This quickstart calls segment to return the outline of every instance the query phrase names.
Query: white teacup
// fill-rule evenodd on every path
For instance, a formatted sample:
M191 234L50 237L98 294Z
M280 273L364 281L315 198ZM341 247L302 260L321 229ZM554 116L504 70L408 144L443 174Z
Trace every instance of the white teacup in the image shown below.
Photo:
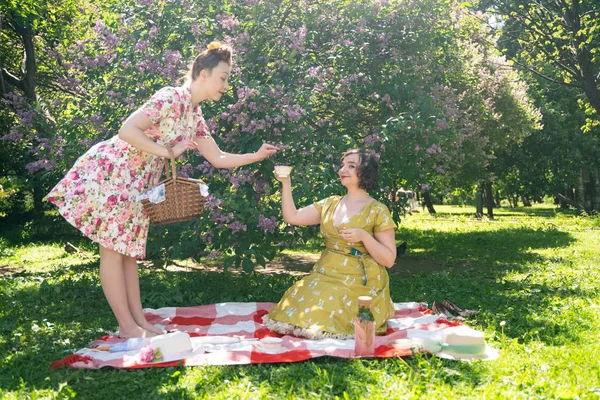
M275 171L279 177L284 178L289 176L291 172L292 168L292 166L276 166L274 167Z

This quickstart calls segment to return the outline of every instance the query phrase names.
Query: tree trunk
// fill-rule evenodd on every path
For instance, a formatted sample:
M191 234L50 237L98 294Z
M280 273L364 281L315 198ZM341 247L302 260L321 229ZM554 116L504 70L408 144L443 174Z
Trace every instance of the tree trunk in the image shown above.
M21 90L29 102L33 103L38 101L37 90L37 65L34 41L34 33L32 28L27 22L21 23L13 20L13 30L21 37L24 50L22 66L19 72L12 73L3 68L0 71L2 75L2 84L7 83ZM2 89L8 91L8 88L4 87Z
M569 192L565 193L567 194L562 194L562 193L557 195L558 200L561 209L568 209L570 203L566 200L570 200L569 196Z
M585 191L584 176L584 172L582 168L577 177L576 184L576 188L575 193L578 212L585 212L585 206L586 198Z
M531 207L532 205L528 198L524 197L526 196L521 196L521 199L524 205L524 207Z
M487 207L487 214L489 219L492 220L494 219L493 211L494 205L493 192L492 187L492 183L490 182L486 182L484 186L485 186L486 203Z
M37 213L42 213L43 211L43 198L46 193L45 192L39 180L34 178L33 187L33 198L34 212Z
M595 175L593 179L594 185L594 193L593 210L598 212L599 210L600 212L600 168L596 168Z
M500 192L501 191L497 190L495 192L495 202L498 207L500 207L501 201Z
M476 199L475 203L476 207L476 218L481 219L483 216L483 190L481 184L478 187L476 194Z
M424 193L423 191L423 200L424 204L427 208L430 214L434 215L437 213L436 212L433 205L429 191L425 191Z
M573 1L571 8L566 8L565 12L563 16L572 32L574 41L573 46L575 50L575 56L579 69L579 73L575 77L579 82L591 106L600 114L600 92L597 81L598 72L594 67L593 60L593 56L590 51L590 47L586 42L587 36L582 33L581 18L581 11L579 1Z
M391 190L391 193L387 196L390 201L390 207L389 207L392 211L392 216L396 218L398 223L402 222L401 221L402 214L400 208L398 200L397 193L398 188L394 185Z

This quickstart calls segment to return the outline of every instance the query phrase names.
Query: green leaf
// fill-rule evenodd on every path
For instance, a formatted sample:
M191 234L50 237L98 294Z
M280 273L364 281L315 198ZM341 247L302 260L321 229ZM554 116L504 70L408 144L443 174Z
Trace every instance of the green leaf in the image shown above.
M254 266L253 262L249 259L248 258L244 258L243 260L242 258L242 264L243 270L247 273L254 271Z

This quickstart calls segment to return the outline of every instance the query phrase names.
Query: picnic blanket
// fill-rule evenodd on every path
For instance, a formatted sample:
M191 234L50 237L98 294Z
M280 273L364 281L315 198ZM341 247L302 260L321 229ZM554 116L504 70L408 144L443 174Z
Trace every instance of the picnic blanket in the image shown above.
M125 340L115 335L104 336L92 342L88 348L84 348L65 358L52 363L51 368L64 367L98 369L103 367L126 368L142 368L176 366L181 364L185 366L212 365L235 365L265 363L295 362L325 356L345 358L354 358L354 340L325 339L313 340L275 333L262 325L262 318L276 303L258 302L248 303L223 303L190 307L172 307L144 310L148 321L169 331L182 331L189 334L193 343L203 345L204 351L183 360L148 364L135 362L135 351L125 352L111 352L97 350ZM437 331L460 324L434 314L422 302L394 303L395 310L394 317L388 321L388 328L385 335L376 337L375 358L384 358L413 355L413 350L395 348L390 344L396 339L427 338ZM282 338L282 347L276 351L265 351L256 346L257 341L266 337L275 337Z

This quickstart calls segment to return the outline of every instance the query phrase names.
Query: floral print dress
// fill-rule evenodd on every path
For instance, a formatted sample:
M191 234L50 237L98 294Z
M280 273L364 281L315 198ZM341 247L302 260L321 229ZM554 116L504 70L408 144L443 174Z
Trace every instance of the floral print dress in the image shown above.
M68 221L92 240L107 248L128 256L139 258L145 258L149 220L143 210L141 202L136 202L136 197L150 188L157 185L161 177L163 164L161 158L142 151L121 140L118 135L106 141L96 144L77 160L72 168L47 196L47 200L57 206L61 215ZM165 87L152 96L140 109L152 122L152 126L146 130L145 134L158 143L173 146L185 138L212 139L199 105L193 107L189 85L181 87Z
M328 337L341 338L353 337L354 331L353 319L358 313L358 296L369 296L373 297L372 308L375 319L377 332L385 333L387 320L393 316L394 309L389 290L389 278L385 267L377 263L367 252L362 242L350 245L338 235L341 228L362 228L370 234L396 228L387 206L375 200L364 207L356 214L342 221L339 227L334 226L333 214L341 199L341 196L332 196L314 204L321 215L320 231L326 240L326 248L308 276L304 277L288 289L280 301L263 319L264 324L270 329L282 334L288 334L315 339Z

